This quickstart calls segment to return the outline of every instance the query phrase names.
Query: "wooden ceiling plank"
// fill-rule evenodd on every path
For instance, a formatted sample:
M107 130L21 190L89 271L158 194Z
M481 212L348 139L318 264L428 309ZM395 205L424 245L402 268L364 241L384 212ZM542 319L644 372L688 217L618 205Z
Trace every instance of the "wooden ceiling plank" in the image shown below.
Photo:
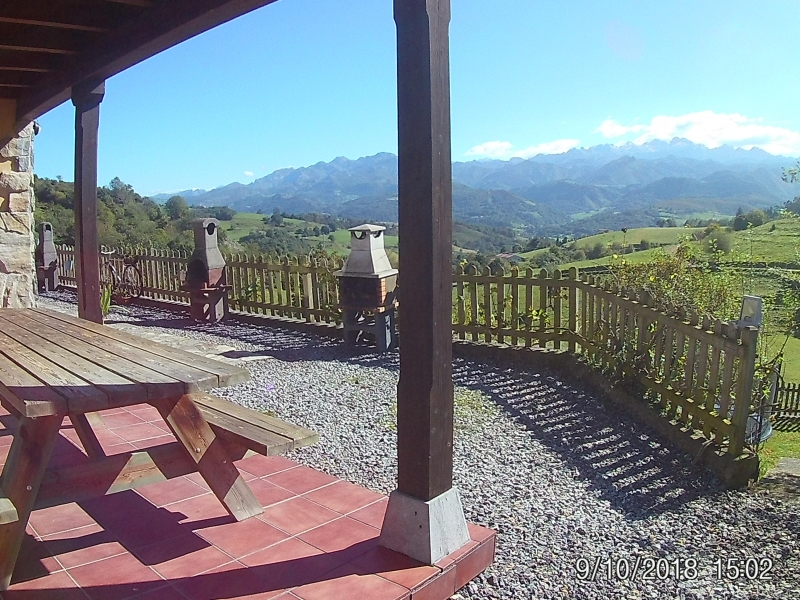
M197 35L258 8L271 4L274 0L163 0L89 46L82 49L81 53L70 61L70 66L47 77L20 97L18 104L18 115L20 122L32 120L70 98L71 87L85 80L104 80L148 58Z
M5 23L0 23L0 47L20 51L59 54L73 54L86 47L102 34L83 31L44 28L28 25L16 25Z
M50 54L60 54L65 55L76 54L75 51L61 49L30 46L24 46L5 44L0 44L0 49L17 51L22 52L36 52Z
M0 23L41 26L55 28L95 32L104 32L118 27L131 18L134 18L142 12L141 8L107 3L100 0L94 2L83 0L60 0L56 2L49 0L26 0L22 2L0 2Z
M147 8L151 7L154 3L150 0L106 0L104 1L109 2Z
M0 16L0 23L5 23L27 25L66 29L72 29L82 31L105 33L109 29L99 27L63 22L47 21L35 19L29 19L5 17Z
M15 70L37 72L44 73L52 71L57 68L63 57L56 55L49 54L25 53L9 50L4 50L0 49L0 69L7 70Z

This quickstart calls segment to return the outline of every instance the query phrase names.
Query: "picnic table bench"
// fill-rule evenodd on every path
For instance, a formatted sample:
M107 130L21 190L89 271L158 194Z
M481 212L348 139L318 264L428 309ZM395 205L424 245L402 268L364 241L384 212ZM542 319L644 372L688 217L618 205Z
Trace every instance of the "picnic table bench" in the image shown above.
M19 422L0 479L0 592L8 587L30 513L35 509L122 491L198 471L228 512L239 521L261 513L263 509L232 462L252 452L271 455L319 441L314 432L206 393L210 389L232 385L249 379L247 369L157 343L95 323L44 309L0 309L0 402ZM145 403L155 406L178 441L107 457L86 414L106 409L132 406ZM69 417L89 460L77 464L47 467L63 418Z

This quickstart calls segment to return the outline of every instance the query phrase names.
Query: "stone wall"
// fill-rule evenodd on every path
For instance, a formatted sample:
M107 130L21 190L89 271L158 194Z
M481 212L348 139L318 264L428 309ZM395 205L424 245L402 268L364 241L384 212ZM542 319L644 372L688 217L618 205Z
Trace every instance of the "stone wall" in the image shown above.
M36 280L34 258L33 213L34 207L33 172L33 138L38 127L35 123L31 123L11 139L0 139L0 307L29 307L34 305Z

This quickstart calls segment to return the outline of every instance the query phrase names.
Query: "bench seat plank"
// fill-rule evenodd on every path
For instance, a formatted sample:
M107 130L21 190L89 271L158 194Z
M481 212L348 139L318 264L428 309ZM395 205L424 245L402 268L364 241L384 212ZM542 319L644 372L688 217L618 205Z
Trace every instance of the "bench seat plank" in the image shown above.
M238 438L233 440L260 454L273 455L297 448L314 444L319 441L319 435L314 431L293 425L274 417L227 400L203 393L190 394L195 404L212 427L224 431L226 435Z

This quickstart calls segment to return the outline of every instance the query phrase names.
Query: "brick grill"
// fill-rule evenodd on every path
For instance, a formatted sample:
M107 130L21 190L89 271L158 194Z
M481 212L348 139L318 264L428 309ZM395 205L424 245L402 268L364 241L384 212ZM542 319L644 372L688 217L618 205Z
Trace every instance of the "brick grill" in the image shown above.
M342 269L334 274L339 278L340 304L342 308L346 343L351 346L370 336L374 339L377 350L386 351L397 343L394 329L394 315L396 304L396 288L398 271L392 267L384 248L383 226L365 224L349 229L351 236L351 252Z

